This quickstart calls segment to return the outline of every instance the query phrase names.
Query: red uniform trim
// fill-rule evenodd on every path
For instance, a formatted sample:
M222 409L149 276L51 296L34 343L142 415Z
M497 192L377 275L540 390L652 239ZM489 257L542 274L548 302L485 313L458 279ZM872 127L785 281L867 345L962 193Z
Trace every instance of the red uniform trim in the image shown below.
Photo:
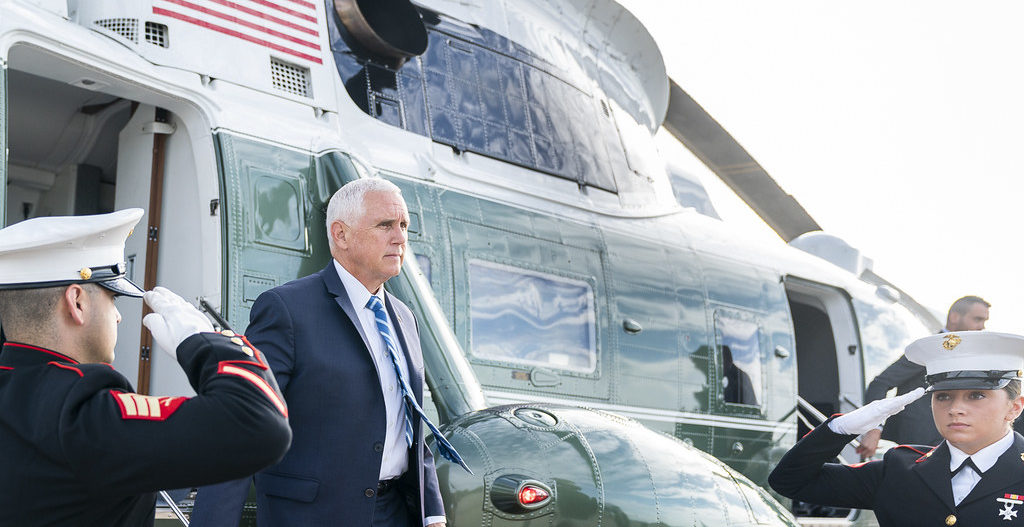
M266 380L254 373L244 368L238 366L237 364L252 364L251 362L223 361L218 364L218 374L227 374L237 376L249 381L267 396L277 409L281 412L284 417L288 417L288 412L287 407L284 402Z
M79 362L72 358L54 351L34 346L24 344L9 342L5 342L4 346L24 348L49 354L54 356L71 362L75 364L79 364Z
M122 419L158 421L163 421L169 418L188 398L184 397L156 397L112 390L108 391L114 399L120 410Z
M934 447L928 452L926 453L905 445L900 445L894 448L906 448L923 455L914 462L919 463L923 461L928 458L930 454L936 450L938 446Z
M916 453L920 455L925 455L926 453L919 450L908 445L898 445L892 448L897 449L902 448L911 450Z
M262 370L267 370L268 366L262 354L256 347L252 345L244 335L238 335L243 341L245 346L247 346L253 350L253 357L256 359L257 363L249 363L255 365Z
M52 361L47 364L56 366L60 368L76 372L80 377L84 377L83 372L79 368L54 361Z
M13 370L14 368L12 367L0 366L0 370Z

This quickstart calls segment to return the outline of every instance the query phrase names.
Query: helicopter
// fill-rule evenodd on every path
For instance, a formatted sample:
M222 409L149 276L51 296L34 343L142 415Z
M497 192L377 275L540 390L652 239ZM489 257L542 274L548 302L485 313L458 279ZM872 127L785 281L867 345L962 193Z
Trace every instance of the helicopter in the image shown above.
M149 288L162 284L203 306L221 325L244 331L252 303L262 291L322 269L328 260L324 222L326 202L339 186L358 177L385 177L401 187L410 212L409 259L387 287L413 308L419 321L432 412L477 475L472 477L439 460L438 471L450 525L797 525L791 507L811 521L870 522L870 513L813 509L778 501L761 486L777 460L816 419L860 405L865 382L898 357L906 343L941 326L927 310L871 270L870 259L820 228L703 109L667 76L658 46L640 22L614 0L488 2L477 0L143 0L0 0L0 175L5 189L0 209L5 226L35 216L92 214L136 206L148 211L125 249L129 277ZM663 126L741 195L780 233L781 241L747 237L716 218L699 182L665 164L651 136ZM143 393L190 394L184 374L153 348L136 304L120 304L122 320L114 364ZM542 501L523 503L518 491L530 485L544 491Z

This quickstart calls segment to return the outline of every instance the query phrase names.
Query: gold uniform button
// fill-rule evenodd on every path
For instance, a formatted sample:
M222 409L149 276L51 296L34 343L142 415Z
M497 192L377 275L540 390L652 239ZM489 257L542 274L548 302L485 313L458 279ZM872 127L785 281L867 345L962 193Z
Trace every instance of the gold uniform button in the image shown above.
M230 337L235 337L236 335L233 331L226 329L225 329L220 332L223 336Z
M237 345L241 346L244 344L241 338L235 337L234 337L230 339L231 342Z
M242 346L241 350L246 354L249 356L253 356L253 349L247 346Z
M946 525L951 527L955 525L957 521L957 519L955 515L948 515L945 520Z

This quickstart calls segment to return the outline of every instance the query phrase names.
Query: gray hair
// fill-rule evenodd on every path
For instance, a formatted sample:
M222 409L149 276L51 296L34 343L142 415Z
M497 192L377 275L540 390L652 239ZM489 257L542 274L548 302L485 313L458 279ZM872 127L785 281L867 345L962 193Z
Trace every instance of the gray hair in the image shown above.
M334 243L331 234L331 225L336 221L341 221L350 225L363 216L365 212L363 203L366 194L373 191L390 192L401 196L401 189L390 181L377 177L357 179L346 184L339 188L330 199L326 213L326 226L329 244L333 249Z

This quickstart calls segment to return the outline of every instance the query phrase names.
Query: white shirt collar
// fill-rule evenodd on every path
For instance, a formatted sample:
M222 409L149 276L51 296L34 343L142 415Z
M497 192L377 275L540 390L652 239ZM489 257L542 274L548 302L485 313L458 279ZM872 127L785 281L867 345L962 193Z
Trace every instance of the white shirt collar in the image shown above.
M972 461L979 470L985 472L991 468L1005 451L1011 447L1015 439L1013 430L1009 430L1001 439L970 456L947 442L950 453L950 470L952 471L958 468L964 461L967 457L971 457Z
M336 260L332 259L339 278L340 278L352 304L355 309L360 310L365 308L371 296L377 295L384 304L383 286L380 287L376 293L372 293L357 279Z

